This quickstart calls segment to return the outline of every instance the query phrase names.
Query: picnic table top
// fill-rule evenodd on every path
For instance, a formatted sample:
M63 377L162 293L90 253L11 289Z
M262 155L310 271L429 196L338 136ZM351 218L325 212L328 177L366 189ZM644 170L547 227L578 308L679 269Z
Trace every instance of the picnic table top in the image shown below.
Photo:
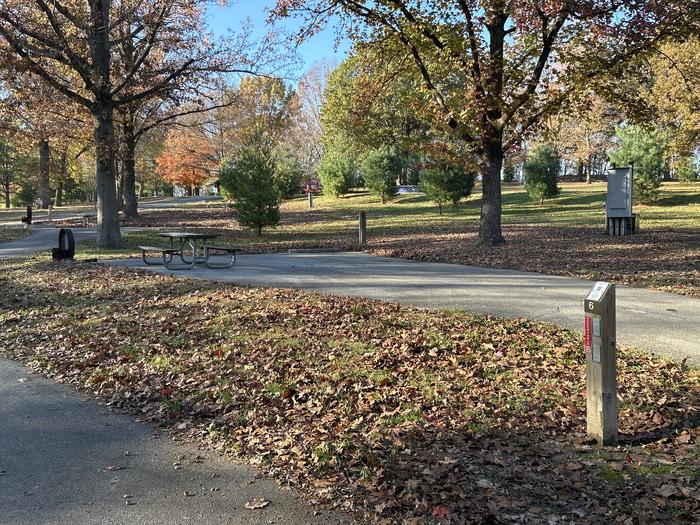
M192 232L160 232L159 236L168 238L189 239L212 239L220 236L217 234L198 233Z

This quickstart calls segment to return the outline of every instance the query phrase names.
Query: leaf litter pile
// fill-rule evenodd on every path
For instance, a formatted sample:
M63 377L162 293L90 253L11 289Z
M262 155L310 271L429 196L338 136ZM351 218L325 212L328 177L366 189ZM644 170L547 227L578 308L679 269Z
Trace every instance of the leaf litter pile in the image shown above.
M94 265L17 261L0 263L0 354L23 361L47 376L85 390L119 408L185 435L201 444L247 460L282 482L300 488L310 501L345 510L373 523L422 524L455 523L697 523L700 505L700 373L685 366L621 348L619 362L621 446L600 449L585 439L584 359L580 335L545 324L466 314L458 311L426 311L388 303L303 292L197 282L149 273Z

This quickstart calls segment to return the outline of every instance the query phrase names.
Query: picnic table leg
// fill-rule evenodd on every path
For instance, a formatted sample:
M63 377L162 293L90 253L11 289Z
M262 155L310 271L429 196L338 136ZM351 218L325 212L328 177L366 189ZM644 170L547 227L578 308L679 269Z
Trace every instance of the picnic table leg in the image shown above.
M188 242L186 238L180 238L179 242L180 242L178 250L181 261L185 264L190 264L190 262L185 259L184 253L185 243ZM189 242L190 246L192 245L190 240ZM193 259L194 257L194 252L193 254Z
M146 256L147 251L142 249L142 259L145 264L150 266L153 265L160 265L163 263L159 262L152 262L148 260L147 255Z
M203 241L202 256L200 263L201 262L206 265L208 261L209 256L208 251L208 239L204 237Z
M232 267L235 263L236 259L236 255L235 251L228 254L229 258L229 262L221 264L211 264L209 261L210 256L209 254L209 250L208 246L205 246L205 257L204 264L207 268L212 269L227 269Z
M172 254L167 262L165 252L163 255L163 263L165 267L171 270L181 270L192 269L194 266L196 261L195 258L195 248L192 241L185 239L181 239L179 249L178 249L180 257L184 265L185 266L175 266L169 265L173 258ZM192 251L192 259L188 262L184 257L184 247L185 243L189 244Z

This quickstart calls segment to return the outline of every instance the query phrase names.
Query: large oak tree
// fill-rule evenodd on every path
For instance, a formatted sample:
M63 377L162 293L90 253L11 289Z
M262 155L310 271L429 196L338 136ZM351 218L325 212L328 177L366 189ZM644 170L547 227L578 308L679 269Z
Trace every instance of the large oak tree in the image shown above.
M5 65L19 72L30 71L66 97L88 109L92 117L95 147L98 223L98 247L115 248L121 246L115 180L114 113L116 109L148 99L170 90L173 84L188 76L199 75L204 71L227 71L233 62L238 66L243 58L229 55L226 42L214 43L203 29L203 9L212 2L201 0L0 0L0 37L5 42L1 49ZM116 52L126 40L130 43L132 54L127 62Z
M283 35L270 33L254 42L250 40L251 29L246 22L235 36L229 36L217 50L209 55L205 53L198 62L149 95L121 105L117 109L121 135L120 158L122 162L124 213L127 218L137 218L136 181L136 148L146 134L159 127L171 125L182 118L201 113L209 113L236 103L230 100L216 101L216 87L227 82L231 74L246 75L274 69L289 59L290 49L282 40ZM116 41L117 67L125 73L133 68L138 58L139 46L138 32L133 28L140 21L132 21L130 25L123 24ZM151 60L145 62L134 76L131 91L138 90L139 86L150 85L150 79L159 76L160 72L169 59L172 43L166 39L161 39L151 53Z
M480 159L483 193L479 238L483 244L495 245L503 242L501 223L501 171L505 152L520 143L533 126L571 101L577 88L602 72L644 52L664 39L697 26L698 2L683 0L298 0L278 0L276 15L282 17L296 14L307 17L300 38L311 35L331 17L340 17L343 26L356 41L380 42L389 50L402 53L413 61L412 73L421 80L425 93L431 96L435 124L444 127L467 144ZM455 83L461 85L461 92L455 97Z

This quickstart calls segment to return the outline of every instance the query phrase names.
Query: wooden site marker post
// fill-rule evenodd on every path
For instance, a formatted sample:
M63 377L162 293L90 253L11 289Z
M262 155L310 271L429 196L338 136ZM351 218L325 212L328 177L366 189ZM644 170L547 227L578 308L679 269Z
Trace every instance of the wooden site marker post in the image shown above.
M616 365L616 323L615 300L615 285L607 282L597 282L584 301L585 325L586 377L587 405L587 434L589 438L594 439L602 446L617 444L618 434L617 388Z
M366 232L366 211L360 211L359 216L359 243L361 246L365 245L367 241Z
M314 196L312 191L309 191L308 194L308 202L309 208L313 208L314 206Z

